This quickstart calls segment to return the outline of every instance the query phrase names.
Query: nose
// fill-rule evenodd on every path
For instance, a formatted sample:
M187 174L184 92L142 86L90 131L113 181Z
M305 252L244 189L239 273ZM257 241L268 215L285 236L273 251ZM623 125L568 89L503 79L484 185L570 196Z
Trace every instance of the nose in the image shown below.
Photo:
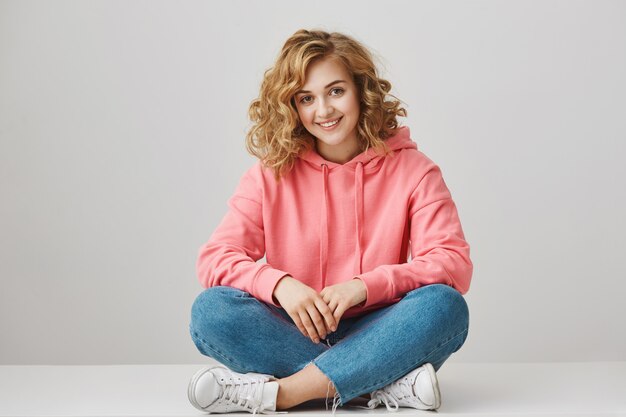
M325 120L329 118L329 116L333 114L334 110L334 108L327 102L323 100L318 101L320 104L317 112L320 119L321 119Z

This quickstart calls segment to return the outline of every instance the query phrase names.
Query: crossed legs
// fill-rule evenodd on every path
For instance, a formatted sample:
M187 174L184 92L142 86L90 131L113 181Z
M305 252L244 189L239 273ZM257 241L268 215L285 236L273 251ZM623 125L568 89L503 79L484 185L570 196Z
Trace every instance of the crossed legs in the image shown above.
M239 373L255 372L273 375L278 378L279 388L276 409L288 409L309 400L338 396L341 404L386 385L426 362L430 362L437 370L448 357L462 346L467 335L468 313L464 299L454 288L440 284L434 284L411 291L400 302L357 318L341 320L336 333L345 336L331 348L323 343L316 344L301 334L285 312L261 302L247 293L234 288L221 286L209 288L199 295L192 308L191 336L200 352L215 359Z

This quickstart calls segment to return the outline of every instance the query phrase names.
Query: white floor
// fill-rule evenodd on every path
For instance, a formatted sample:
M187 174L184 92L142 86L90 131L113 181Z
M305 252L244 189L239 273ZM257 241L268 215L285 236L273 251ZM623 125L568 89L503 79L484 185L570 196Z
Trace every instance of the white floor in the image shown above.
M442 396L442 405L438 412L401 408L399 412L421 415L492 417L503 416L560 416L588 416L593 417L626 416L626 362L499 364L460 364L447 362L439 371L438 375ZM158 417L207 415L196 411L188 402L186 395L187 384L193 373L207 363L196 365L130 365L108 366L0 366L0 416L143 416ZM290 410L288 414L330 415L331 398L327 412L323 400L309 402ZM371 411L348 407L337 409L337 414L352 414L385 415L389 413L384 406Z

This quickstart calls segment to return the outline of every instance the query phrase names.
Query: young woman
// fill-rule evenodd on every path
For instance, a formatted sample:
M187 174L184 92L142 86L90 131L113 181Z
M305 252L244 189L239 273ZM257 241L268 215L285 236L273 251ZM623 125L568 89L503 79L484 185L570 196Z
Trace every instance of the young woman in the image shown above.
M370 52L350 36L318 30L299 30L286 41L274 66L265 72L259 97L252 102L249 112L253 125L247 136L247 148L260 161L245 172L228 204L230 209L199 254L197 272L204 289L192 305L190 333L199 351L222 364L198 370L188 386L189 401L200 410L216 413L248 411L272 414L309 400L334 396L332 411L359 395L369 399L368 409L384 403L390 411L404 406L433 411L440 406L441 398L435 371L465 343L468 330L468 308L463 296L469 288L473 267L456 208L438 166L418 150L407 127L398 125L397 116L407 116L397 99L388 100L391 83L378 77Z

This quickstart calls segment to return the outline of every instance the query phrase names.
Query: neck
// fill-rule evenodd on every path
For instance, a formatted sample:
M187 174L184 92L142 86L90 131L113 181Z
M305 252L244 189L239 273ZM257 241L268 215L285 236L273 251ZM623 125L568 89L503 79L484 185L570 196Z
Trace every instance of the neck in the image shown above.
M315 140L315 147L318 154L328 161L340 164L345 164L361 153L358 141L349 142L336 145L328 145L319 140Z

